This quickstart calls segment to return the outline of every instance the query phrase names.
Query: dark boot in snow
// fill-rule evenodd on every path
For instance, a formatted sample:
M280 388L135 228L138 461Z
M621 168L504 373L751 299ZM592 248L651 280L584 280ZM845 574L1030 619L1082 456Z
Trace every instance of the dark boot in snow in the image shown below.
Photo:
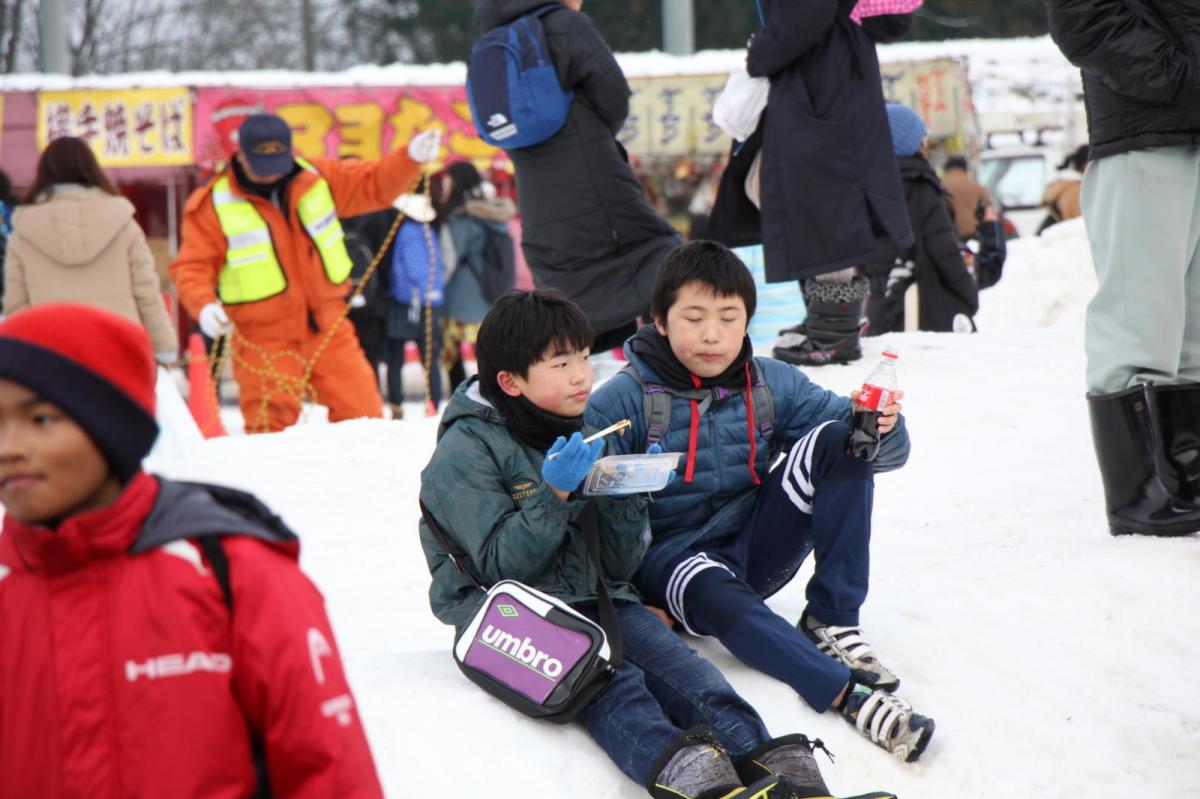
M814 366L829 364L843 364L862 358L860 338L864 331L863 308L869 289L869 281L864 277L857 277L848 283L829 283L812 280L805 281L807 316L802 324L782 332L773 349L773 354L777 359L797 365Z
M1155 421L1152 406L1155 396L1150 388L1140 385L1129 389L1102 395L1088 395L1088 402L1095 450L1104 488L1109 526L1112 534L1182 535L1200 530L1200 507L1185 501L1168 490L1159 472L1169 461L1162 444L1162 433ZM1180 454L1186 457L1187 434L1179 430ZM1172 474L1167 480L1177 485L1180 481ZM1169 407L1176 397L1170 397L1166 403Z
M1189 503L1200 506L1200 384L1155 386L1150 389L1154 403L1154 412L1164 463L1160 463L1159 476L1168 492Z
M681 736L662 753L650 770L654 776L647 788L654 799L785 799L794 795L784 779L771 774L748 786L744 785L727 753L716 740L710 728L697 726Z
M813 754L814 748L819 748L829 754L820 740L812 741L802 734L793 734L768 741L734 761L739 775L746 785L771 776L783 776L790 785L790 793L778 793L779 799L828 799L831 795L821 775ZM874 792L848 799L895 799L894 795L889 792Z

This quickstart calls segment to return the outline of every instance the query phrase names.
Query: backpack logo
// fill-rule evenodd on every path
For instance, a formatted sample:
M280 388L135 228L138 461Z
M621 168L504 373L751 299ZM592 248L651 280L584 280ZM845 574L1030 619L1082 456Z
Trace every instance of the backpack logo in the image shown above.
M514 606L507 604L497 605L497 609L502 616L509 617L517 617L519 614Z
M543 16L564 6L556 2L549 3L484 34L473 46L468 62L467 81L468 99L473 119L480 137L490 144L507 149L519 149L543 142L555 135L565 124L574 95L562 88L550 56L542 20Z

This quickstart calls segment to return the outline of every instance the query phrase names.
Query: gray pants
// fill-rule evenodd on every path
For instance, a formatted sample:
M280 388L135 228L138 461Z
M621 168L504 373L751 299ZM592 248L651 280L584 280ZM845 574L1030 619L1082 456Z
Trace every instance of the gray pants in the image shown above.
M1087 359L1087 385L1089 394L1111 393L1140 383L1169 384L1200 381L1200 148L1183 146L1122 153L1087 164L1081 199L1099 286L1087 309L1085 343Z

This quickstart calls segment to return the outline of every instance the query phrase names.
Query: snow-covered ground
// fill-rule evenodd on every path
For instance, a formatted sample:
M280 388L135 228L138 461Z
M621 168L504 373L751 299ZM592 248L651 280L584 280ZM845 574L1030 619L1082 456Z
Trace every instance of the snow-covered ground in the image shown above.
M1191 679L1200 649L1193 619L1200 604L1200 539L1112 538L1107 532L1083 395L1082 317L1094 285L1082 225L1073 222L1045 239L1014 242L1003 281L983 294L978 335L907 334L867 340L863 362L812 371L812 378L838 391L850 391L885 347L897 349L914 454L905 468L877 481L871 591L863 613L866 634L903 680L902 696L938 721L938 732L921 763L904 766L878 750L833 714L815 715L786 687L741 665L711 641L693 641L760 710L775 734L800 731L823 738L838 758L823 771L838 795L888 788L906 799L1195 797L1200 785L1200 696ZM163 459L152 465L163 474L235 484L256 491L302 534L304 566L324 591L386 790L390 796L639 797L645 792L622 776L579 727L536 723L509 710L465 681L450 659L451 631L432 618L427 602L428 575L416 535L418 475L433 448L436 421L412 415L404 422L310 423L276 435L209 440L187 461ZM807 569L769 604L790 619L801 614Z

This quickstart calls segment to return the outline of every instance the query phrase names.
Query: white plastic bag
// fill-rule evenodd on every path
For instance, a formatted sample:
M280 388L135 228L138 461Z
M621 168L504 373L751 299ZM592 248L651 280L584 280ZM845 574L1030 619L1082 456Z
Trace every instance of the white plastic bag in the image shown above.
M751 77L743 66L732 71L722 92L715 102L712 114L713 122L737 141L744 141L752 135L757 127L762 113L767 103L769 88L769 79L762 77Z

